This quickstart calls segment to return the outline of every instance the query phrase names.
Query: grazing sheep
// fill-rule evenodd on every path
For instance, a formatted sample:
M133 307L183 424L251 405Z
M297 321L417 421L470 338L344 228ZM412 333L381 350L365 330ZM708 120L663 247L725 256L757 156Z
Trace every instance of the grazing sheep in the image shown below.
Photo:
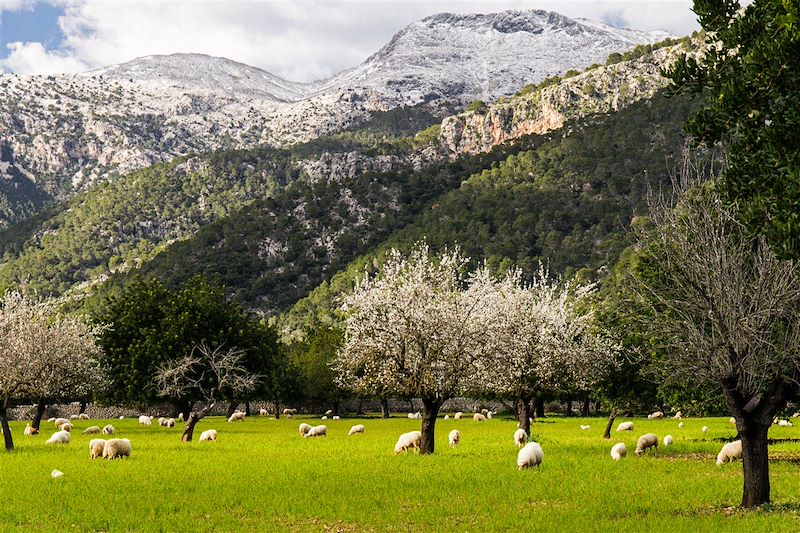
M670 435L668 435L664 437L663 441L664 447L669 446L673 444L673 437Z
M115 433L115 429L112 425L108 424L109 425L104 426L102 430L102 434L107 435L111 435Z
M323 425L315 426L308 430L304 436L306 438L316 437L323 436L327 436L327 426Z
M24 431L24 435L35 435L39 433L38 429L33 427L28 423L25 428Z
M107 441L103 439L92 439L89 444L90 459L94 460L96 458L103 456L104 449Z
M69 416L69 420L74 421L79 419L79 415L75 414Z
M732 442L725 444L720 451L717 457L716 462L717 465L721 465L726 462L731 462L742 458L742 443L740 439Z
M323 416L322 415L321 420L327 420L328 418L327 416Z
M246 414L245 412L236 410L228 419L228 422L243 421L244 421Z
M355 425L351 427L347 435L362 434L365 432L365 426L360 424L359 425Z
M635 453L638 457L642 455L650 449L655 448L655 452L657 453L658 443L658 436L652 433L649 433L639 437L635 451Z
M624 431L633 431L634 427L634 426L633 422L623 422L618 425L618 426L616 430L617 432Z
M461 434L459 430L455 429L449 433L448 438L450 447L453 448L457 446L460 442L461 438Z
M144 415L140 415L138 419L139 424L141 425L150 426L152 423L152 417L151 417Z
M522 448L528 440L528 436L525 430L520 428L514 432L513 439L515 444L518 448Z
M684 424L685 423L681 422L678 425L679 430L684 428Z
M201 433L199 441L204 442L217 441L217 431L213 429L209 429Z
M159 417L157 421L158 421L158 426L161 427L166 427L166 421L167 419L163 417Z
M332 419L335 420L340 420L340 416L336 415L334 415Z
M61 424L61 426L59 428L60 430L70 432L73 428L72 424L68 422L67 423Z
M305 435L312 427L312 426L306 423L301 423L299 426L299 435L301 436L305 436Z
M70 444L70 433L67 431L59 430L52 435L46 442L46 444Z
M62 471L58 470L53 470L51 473L51 478L56 479L57 479L63 476L64 474Z
M729 420L729 424L733 426L736 426L736 421L735 417L730 417Z
M657 411L648 415L648 419L660 419L664 417L663 412L659 411Z
M412 448L420 449L422 436L421 431L413 431L400 435L394 449L394 453L397 454L407 451Z
M286 408L283 410L283 414L286 415L293 415L297 414L297 409L290 408Z
M408 413L407 417L410 419L420 419L421 417L421 413L419 412L415 412L417 413Z
M334 414L333 410L327 410L324 414L329 417L333 415Z
M173 418L169 418L166 423L166 427L170 428L174 428L176 424L174 419Z
M123 420L126 418L122 415L120 415L119 420Z
M127 439L109 439L105 444L103 451L102 457L109 460L112 460L116 458L130 457L132 452L132 447L130 441Z
M263 408L259 410L259 415L262 416L268 416L269 414L269 413L265 408L264 410Z
M473 420L477 422L482 422L486 421L486 417L483 414L479 413L475 413L473 417Z
M462 412L456 412L453 417L455 420L459 420L462 418L463 414Z
M481 409L480 413L485 416L487 416L489 411L488 410L484 408L485 409Z
M83 413L79 414L79 420L89 420L90 418L87 413Z
M85 435L94 434L98 434L101 432L101 428L98 426L91 426L83 431L82 434Z
M580 425L580 429L583 430L588 430L592 427L589 425Z
M788 420L783 419L778 421L778 426L783 427L793 427L793 423Z
M673 419L681 419L682 417L682 413L683 412L679 411L673 416Z
M444 418L444 420L449 420L449 415L445 415Z
M68 423L69 423L69 420L65 418L57 418L53 420L54 425L58 428L60 429L61 425Z
M543 460L543 451L540 445L535 442L528 442L523 448L518 451L517 464L519 470L541 465Z
M707 426L703 426L701 429L702 432L705 433L708 431L708 427Z
M616 461L622 460L620 459L627 456L627 449L625 444L620 442L614 445L611 450L610 454L612 459Z
M800 412L795 412L792 416L791 418L799 418L800 416Z
M50 423L54 423L56 419L55 417L52 417L47 420Z
M181 411L178 416L178 421L184 422L184 415Z

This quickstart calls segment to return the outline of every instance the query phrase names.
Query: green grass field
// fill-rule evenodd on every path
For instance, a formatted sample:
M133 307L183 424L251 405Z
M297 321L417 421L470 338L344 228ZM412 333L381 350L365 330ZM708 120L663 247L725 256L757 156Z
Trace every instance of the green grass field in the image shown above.
M437 452L432 456L391 454L398 434L419 428L419 421L401 418L328 420L329 437L303 440L295 430L300 422L319 423L318 419L300 418L275 420L252 416L242 423L228 423L219 417L201 420L191 444L180 443L180 429L138 426L136 420L112 421L120 437L132 440L133 454L129 460L89 460L88 441L79 431L99 421L76 421L71 445L49 446L43 443L54 430L44 422L42 436L23 437L24 422L11 424L17 451L0 455L0 527L4 531L372 531L631 531L646 527L674 531L800 531L800 428L772 428L771 439L796 439L771 446L772 508L747 512L736 510L741 494L741 462L717 467L714 460L724 438L735 434L725 419L686 419L683 430L672 420L654 421L635 419L635 432L616 433L610 442L601 438L604 419L552 418L534 424L531 430L545 452L542 468L518 472L513 437L515 422L499 418L485 422L441 420L437 423ZM635 439L645 432L674 436L675 444L654 457L634 457ZM612 443L626 442L629 456L617 464L608 457ZM220 432L217 443L198 443L199 432L212 427ZM447 433L455 427L462 431L462 444L454 450L447 447ZM348 437L347 432L354 423L366 424L366 434ZM50 479L53 468L65 472L61 479ZM580 431L581 424L591 424L591 430ZM699 429L705 424L711 429L704 435Z

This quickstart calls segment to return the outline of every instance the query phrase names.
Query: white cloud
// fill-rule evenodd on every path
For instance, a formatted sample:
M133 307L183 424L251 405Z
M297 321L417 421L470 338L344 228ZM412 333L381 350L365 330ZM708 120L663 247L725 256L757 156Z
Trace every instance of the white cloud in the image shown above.
M36 50L30 42L11 54L38 56L44 65L46 60L54 68L73 69L82 64L93 68L126 61L143 55L193 52L221 56L263 68L285 78L300 81L322 78L358 64L388 41L392 35L411 22L438 12L493 12L508 9L548 9L572 16L628 22L631 27L644 30L665 29L677 34L685 34L694 29L694 15L690 12L691 0L668 2L654 0L633 2L606 1L538 2L517 0L477 1L420 1L406 2L384 0L362 1L276 1L266 2L242 0L231 2L176 0L164 2L119 0L51 0L64 8L64 15L58 20L65 37L59 51ZM8 69L15 69L10 58L3 62ZM0 2L22 2L26 0L0 0Z
M59 52L47 51L40 42L13 42L6 45L10 52L6 58L0 60L0 70L22 74L48 74L86 71L87 65L75 57Z

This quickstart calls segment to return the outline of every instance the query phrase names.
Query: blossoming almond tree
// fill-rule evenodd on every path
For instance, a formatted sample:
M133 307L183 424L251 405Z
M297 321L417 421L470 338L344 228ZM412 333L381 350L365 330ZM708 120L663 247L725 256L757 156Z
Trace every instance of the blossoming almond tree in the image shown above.
M407 257L394 249L376 276L366 276L344 300L345 326L345 341L333 364L341 385L360 392L375 394L391 391L395 394L422 398L423 408L421 454L434 453L434 431L437 414L443 403L464 390L474 369L474 363L486 345L486 328L481 315L482 284L471 283L466 270L467 259L456 249L432 258L426 245L418 243Z

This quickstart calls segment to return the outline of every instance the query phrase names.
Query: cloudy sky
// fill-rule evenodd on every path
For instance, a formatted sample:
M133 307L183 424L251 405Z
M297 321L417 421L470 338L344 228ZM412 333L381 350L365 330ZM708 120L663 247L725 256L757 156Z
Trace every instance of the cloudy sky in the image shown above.
M602 1L598 0L549 2L523 1L391 1L387 0L337 1L276 0L270 1L241 0L231 1L185 0L180 1L78 0L0 0L0 71L23 74L74 72L126 61L143 55L194 52L222 56L262 68L285 78L298 81L313 81L358 64L378 49L407 24L429 15L442 12L487 13L510 9L548 9L570 16L598 19L615 26L645 30L662 29L677 35L685 35L698 28L690 1Z

